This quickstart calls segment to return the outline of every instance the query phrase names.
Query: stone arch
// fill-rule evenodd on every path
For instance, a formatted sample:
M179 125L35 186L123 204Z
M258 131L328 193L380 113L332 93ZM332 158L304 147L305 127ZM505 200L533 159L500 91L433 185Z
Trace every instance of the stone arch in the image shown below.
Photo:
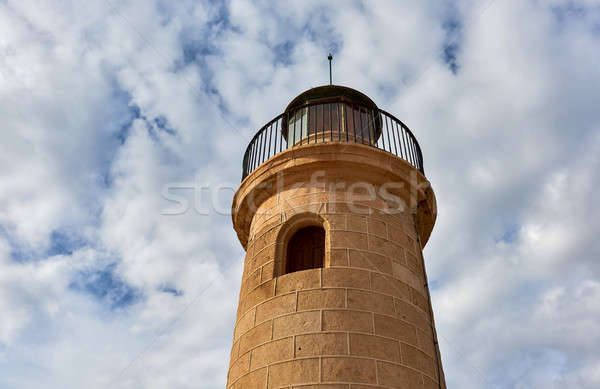
M283 224L277 236L277 242L275 254L274 276L276 277L287 273L287 259L288 245L296 233L306 228L313 227L321 227L324 231L324 250L323 267L327 267L329 264L330 240L330 228L329 224L325 218L318 214L310 212L302 212L291 217Z

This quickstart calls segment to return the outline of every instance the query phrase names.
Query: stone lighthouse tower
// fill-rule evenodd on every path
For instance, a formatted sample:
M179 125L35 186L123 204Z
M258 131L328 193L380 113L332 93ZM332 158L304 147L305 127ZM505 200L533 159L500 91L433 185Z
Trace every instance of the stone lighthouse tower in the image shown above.
M369 97L351 88L328 85L308 90L296 97L283 112L258 131L247 148L243 162L243 180L234 197L232 211L234 228L246 252L227 383L227 389L280 388L297 389L445 388L422 252L432 230L436 216L435 196L424 174L421 150L411 131L398 119L377 107Z

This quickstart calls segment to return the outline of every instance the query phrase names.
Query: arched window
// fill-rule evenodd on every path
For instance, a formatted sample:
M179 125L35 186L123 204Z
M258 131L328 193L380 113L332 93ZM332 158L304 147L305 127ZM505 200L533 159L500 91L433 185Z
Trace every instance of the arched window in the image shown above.
M288 242L286 256L286 264L285 273L289 273L302 270L318 268L323 267L325 254L325 231L323 227L319 226L308 226L301 229L294 233Z

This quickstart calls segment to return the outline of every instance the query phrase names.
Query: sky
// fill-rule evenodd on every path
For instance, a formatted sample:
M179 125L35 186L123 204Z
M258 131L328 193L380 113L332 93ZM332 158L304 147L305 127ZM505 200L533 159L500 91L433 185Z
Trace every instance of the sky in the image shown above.
M328 82L327 53L333 53L333 83L359 89L411 127L423 150L425 172L436 194L439 214L434 230L424 251L444 369L449 388L600 388L600 209L596 202L600 195L600 1L588 0L281 1L55 1L1 0L0 11L0 388L224 388L244 255L231 224L230 203L241 178L242 155L250 138L302 91ZM180 195L188 207L177 210L164 194Z

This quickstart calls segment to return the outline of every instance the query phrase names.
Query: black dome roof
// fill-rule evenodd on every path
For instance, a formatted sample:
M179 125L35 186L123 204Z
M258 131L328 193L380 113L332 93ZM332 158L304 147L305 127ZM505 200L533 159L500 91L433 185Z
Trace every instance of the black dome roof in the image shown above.
M331 98L339 98L350 103L356 103L373 109L377 109L376 104L366 95L354 89L348 87L336 85L325 85L309 89L303 92L291 101L285 109L286 112L310 102L317 102L320 100L326 101Z

